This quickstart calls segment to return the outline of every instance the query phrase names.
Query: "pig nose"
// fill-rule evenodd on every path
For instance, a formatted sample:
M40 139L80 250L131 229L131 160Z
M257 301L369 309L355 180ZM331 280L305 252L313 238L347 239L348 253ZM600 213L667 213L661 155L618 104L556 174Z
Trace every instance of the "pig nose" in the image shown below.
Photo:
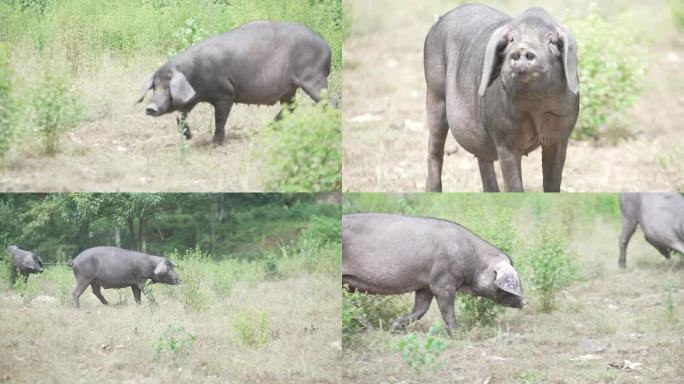
M146 108L145 112L146 112L147 115L154 116L158 114L158 106L154 103L150 103Z
M526 74L534 71L534 67L536 66L536 53L533 51L526 48L523 48L513 53L511 57L512 61L512 68L516 74Z

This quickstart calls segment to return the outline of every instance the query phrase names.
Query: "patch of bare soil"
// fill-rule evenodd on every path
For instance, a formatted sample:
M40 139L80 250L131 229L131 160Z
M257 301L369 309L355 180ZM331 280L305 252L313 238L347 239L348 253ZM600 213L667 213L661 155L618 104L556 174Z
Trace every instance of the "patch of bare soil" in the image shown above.
M380 0L371 2L351 0L347 3L352 20L352 33L344 45L343 95L343 191L377 191L410 192L423 191L427 172L427 154L428 132L425 121L425 84L422 59L424 39L436 15L442 14L456 6L453 2L438 0L417 2ZM679 160L684 153L684 137L681 133L681 123L684 119L684 79L680 76L684 53L681 37L669 29L670 38L658 40L645 55L650 71L644 83L644 90L636 104L625 116L625 134L609 133L601 144L573 141L569 145L562 186L562 191L670 191L684 189L684 171ZM460 147L450 134L446 144L443 174L444 191L482 191L476 158ZM624 0L616 4L601 4L621 11L632 9L650 16L641 21L658 30L672 23L665 3L647 3ZM568 8L575 10L587 10L589 1L578 0L567 2L553 1L525 2L501 1L485 2L496 8L515 14L532 5L541 5L560 18ZM542 191L541 151L537 150L522 160L524 186L529 191ZM496 167L501 189L503 185L498 163Z
M509 309L497 327L461 330L449 341L446 352L438 358L443 367L433 371L427 368L422 374L414 371L404 363L396 347L403 335L393 335L386 331L376 330L354 335L350 343L344 345L343 362L343 383L488 383L681 383L684 371L684 256L674 255L671 261L666 260L644 240L640 231L633 237L628 249L627 270L617 268L617 238L619 230L616 226L598 223L594 226L574 232L571 242L581 264L578 282L560 295L557 309L549 313L541 312L533 301L521 311ZM432 322L442 320L434 301L427 315L407 329L423 338ZM668 287L672 287L672 316L668 314Z

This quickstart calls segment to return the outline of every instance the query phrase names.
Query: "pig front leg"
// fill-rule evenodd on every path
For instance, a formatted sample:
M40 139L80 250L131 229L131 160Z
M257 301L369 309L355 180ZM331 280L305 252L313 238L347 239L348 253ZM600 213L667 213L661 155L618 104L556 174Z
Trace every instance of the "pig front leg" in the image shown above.
M213 139L213 143L218 145L222 144L225 136L225 125L231 109L233 104L233 100L229 100L225 101L220 101L213 104L215 109L215 131Z
M187 112L180 112L177 117L177 123L179 131L184 135L187 140L191 139L192 138L192 134L189 126L186 120L187 118Z

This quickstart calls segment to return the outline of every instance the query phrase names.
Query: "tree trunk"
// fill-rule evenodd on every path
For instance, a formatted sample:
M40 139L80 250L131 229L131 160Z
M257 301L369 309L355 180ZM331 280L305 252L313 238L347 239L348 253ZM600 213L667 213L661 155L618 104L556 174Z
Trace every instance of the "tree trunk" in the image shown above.
M134 219L132 216L128 216L127 219L127 224L130 237L129 244L130 249L133 250L137 250L138 248L136 235L134 223Z
M117 227L116 229L114 238L116 247L119 248L121 248L121 229Z

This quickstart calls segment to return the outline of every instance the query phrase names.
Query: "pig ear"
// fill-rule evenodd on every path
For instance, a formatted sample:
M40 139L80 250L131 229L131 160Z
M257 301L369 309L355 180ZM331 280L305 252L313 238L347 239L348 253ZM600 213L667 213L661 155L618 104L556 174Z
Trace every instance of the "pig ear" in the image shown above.
M195 96L196 92L188 81L184 74L180 71L174 70L170 83L170 90L172 99L175 105L182 105L186 103Z
M162 262L159 262L154 271L154 274L157 276L162 275L168 272L169 268L165 261L160 261Z
M496 276L495 281L495 285L500 289L509 293L513 294L517 296L523 297L522 288L517 273L513 267L509 263L501 261L497 264L495 268Z
M574 36L571 30L562 25L558 25L559 38L562 43L562 54L564 71L566 83L568 88L573 95L577 95L579 91L579 84L577 70L577 44Z
M151 89L153 84L154 74L148 76L144 83L144 84L140 91L138 101L137 99L136 103L140 103L144 98L147 92Z
M505 25L495 30L488 41L485 51L484 58L484 62L482 70L482 75L478 93L480 97L484 96L486 90L493 82L499 76L503 59L501 53L506 47L508 43L508 27Z

